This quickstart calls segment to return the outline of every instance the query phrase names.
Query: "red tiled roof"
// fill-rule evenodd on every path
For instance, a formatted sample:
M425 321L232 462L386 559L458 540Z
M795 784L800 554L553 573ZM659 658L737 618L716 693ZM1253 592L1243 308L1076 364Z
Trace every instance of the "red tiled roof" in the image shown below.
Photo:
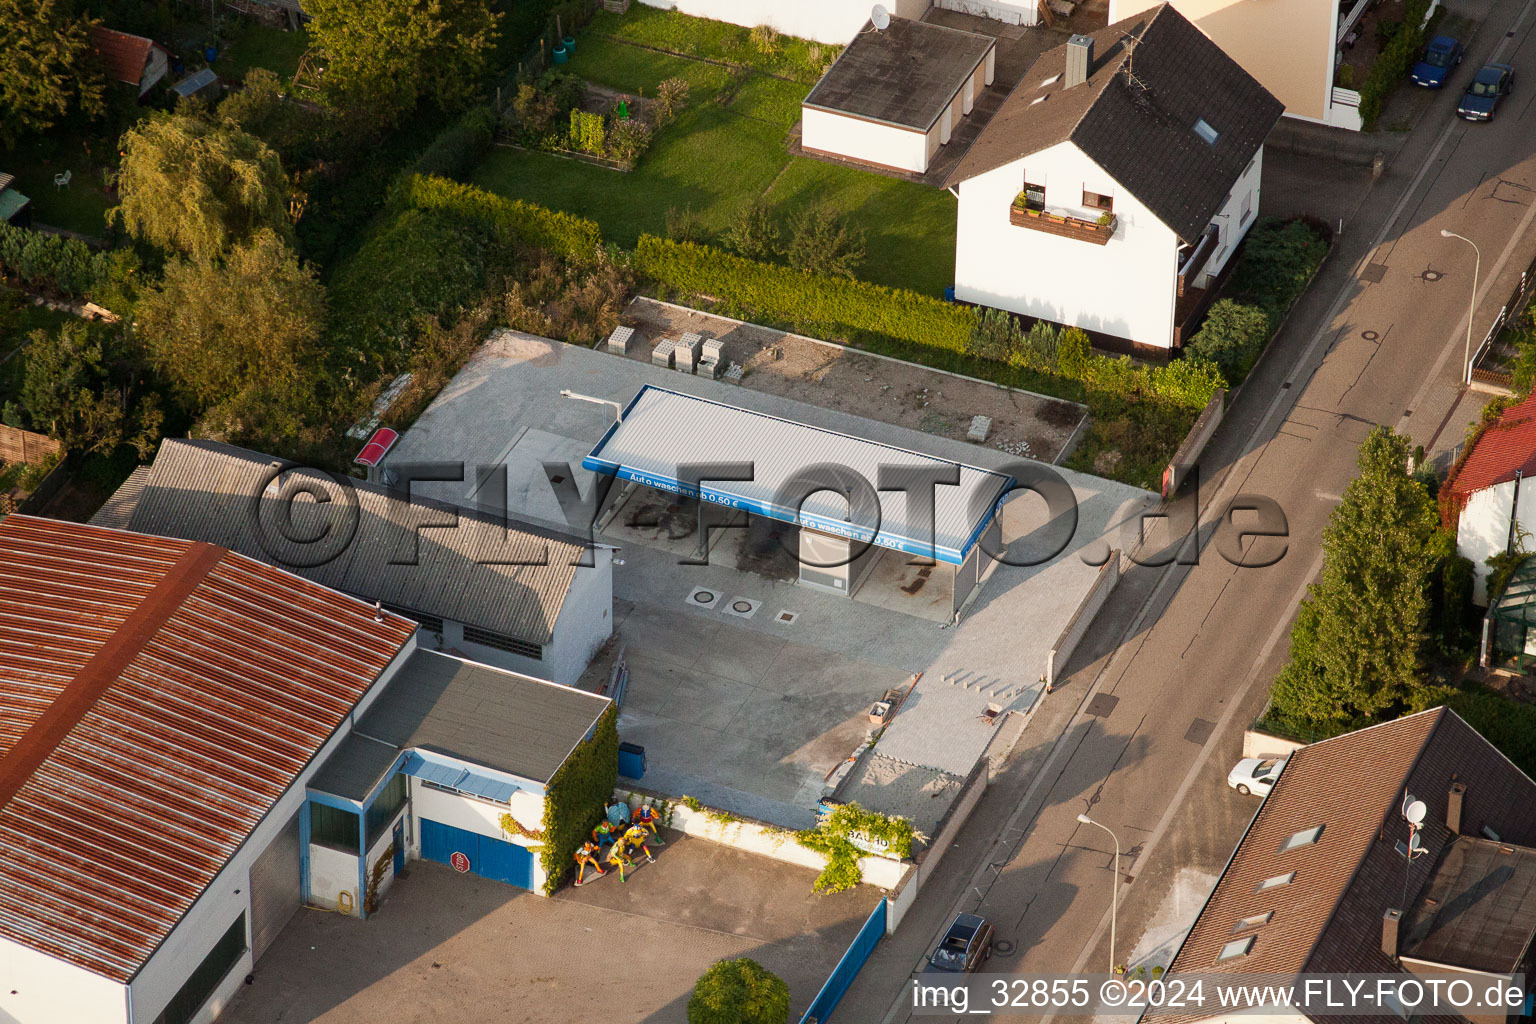
M1517 471L1524 477L1536 470L1536 394L1521 403L1506 410L1497 423L1487 429L1476 442L1451 484L1452 493L1460 495L1473 493L1502 482L1513 480Z
M96 25L91 31L92 46L105 62L112 75L119 81L137 86L141 83L145 68L155 44L150 39L109 29Z
M15 515L0 520L0 747L0 935L119 982L131 979L406 644L415 625L337 592L214 546Z

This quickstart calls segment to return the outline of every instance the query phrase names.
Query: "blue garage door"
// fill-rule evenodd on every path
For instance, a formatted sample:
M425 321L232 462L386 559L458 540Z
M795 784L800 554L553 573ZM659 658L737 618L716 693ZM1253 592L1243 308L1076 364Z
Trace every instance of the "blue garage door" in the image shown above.
M533 854L526 847L471 832L428 819L422 819L420 823L422 855L424 859L451 865L453 853L462 853L470 860L470 873L530 890L533 886Z

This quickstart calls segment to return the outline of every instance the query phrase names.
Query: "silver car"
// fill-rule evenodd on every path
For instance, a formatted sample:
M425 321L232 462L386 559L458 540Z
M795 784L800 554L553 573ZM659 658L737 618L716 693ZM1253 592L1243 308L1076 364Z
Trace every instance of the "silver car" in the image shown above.
M1227 779L1228 785L1244 795L1268 796L1286 763L1285 759L1244 758L1230 771Z

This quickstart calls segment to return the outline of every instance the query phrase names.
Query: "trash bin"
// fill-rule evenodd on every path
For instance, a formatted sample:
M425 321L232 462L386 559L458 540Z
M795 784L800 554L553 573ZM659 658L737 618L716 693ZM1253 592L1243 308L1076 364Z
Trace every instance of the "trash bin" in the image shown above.
M561 40L568 54L573 53L576 47L576 40L574 36L566 36Z
M643 746L627 742L619 744L618 755L618 773L624 777L638 780L643 778L645 770L645 750Z
M949 286L946 286L944 290L944 297L945 301L953 303L955 300L955 289L953 285Z
M559 65L567 63L568 59L568 52L565 46L562 44L554 47L552 53L553 63Z

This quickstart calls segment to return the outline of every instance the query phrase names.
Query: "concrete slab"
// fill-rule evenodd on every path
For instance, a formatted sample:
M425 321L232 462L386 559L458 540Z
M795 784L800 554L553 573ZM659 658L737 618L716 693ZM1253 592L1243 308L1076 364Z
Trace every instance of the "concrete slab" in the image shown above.
M257 964L252 980L219 1018L234 1024L287 1024L297 1021L368 1024L383 1020L555 1024L596 1020L671 1024L684 1019L687 1000L699 975L717 959L749 955L789 983L794 1017L801 1015L882 894L869 885L826 897L811 893L815 872L673 833L654 865L643 865L622 885L614 874L547 899L429 862L416 862L386 896L380 911L365 921L313 910L301 911Z

